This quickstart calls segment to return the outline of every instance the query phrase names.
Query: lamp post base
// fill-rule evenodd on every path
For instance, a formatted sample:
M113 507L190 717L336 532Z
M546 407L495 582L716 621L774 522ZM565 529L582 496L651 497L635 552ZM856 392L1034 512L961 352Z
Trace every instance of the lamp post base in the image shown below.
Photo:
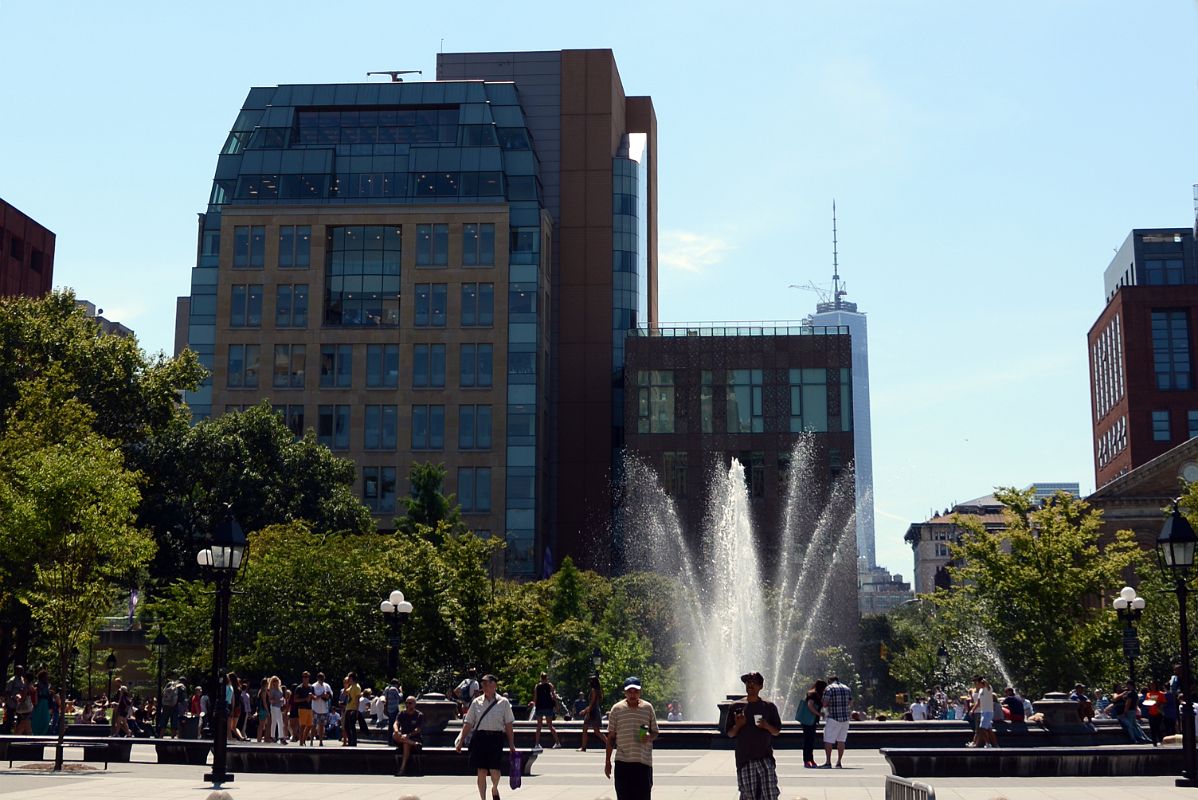
M219 774L214 772L204 774L203 780L208 783L212 783L215 787L225 783L230 783L234 781L234 775L230 773L225 773Z

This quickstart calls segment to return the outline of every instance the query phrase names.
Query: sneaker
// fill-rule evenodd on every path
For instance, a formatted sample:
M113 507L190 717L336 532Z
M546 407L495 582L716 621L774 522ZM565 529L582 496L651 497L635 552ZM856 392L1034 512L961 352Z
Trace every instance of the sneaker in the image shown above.
M555 742L552 749L559 749L562 747L561 746L560 742Z
M532 752L543 752L543 750L542 746L538 744L534 744L532 748Z

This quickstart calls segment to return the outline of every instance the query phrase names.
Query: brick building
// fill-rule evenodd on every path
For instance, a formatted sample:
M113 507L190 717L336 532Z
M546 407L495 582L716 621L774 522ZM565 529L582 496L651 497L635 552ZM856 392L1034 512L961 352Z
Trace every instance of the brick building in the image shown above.
M21 295L31 297L38 297L50 291L52 284L54 254L56 238L55 234L0 198L0 297Z

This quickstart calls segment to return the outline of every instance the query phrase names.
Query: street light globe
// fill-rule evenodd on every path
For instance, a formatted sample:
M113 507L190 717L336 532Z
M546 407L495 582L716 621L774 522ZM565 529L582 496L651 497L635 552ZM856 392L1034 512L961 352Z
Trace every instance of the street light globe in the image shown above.
M212 554L210 549L205 548L205 549L198 551L196 556L197 564L201 566L207 567L212 565Z
M1128 603L1132 602L1136 597L1136 593L1135 589L1129 586L1125 586L1120 591L1120 597Z
M1145 599L1142 597L1136 597L1132 602L1132 608L1135 610L1143 610L1145 607Z
M390 593L389 600L392 605L396 607L400 606L401 604L405 602L404 594L399 590L395 590Z
M387 600L383 600L380 604L379 608L381 612L385 614L389 614L394 613L395 607L391 601Z
M1126 610L1129 604L1128 600L1122 597L1118 597L1113 600L1113 607L1117 610Z
M413 609L413 605L407 601L402 601L394 606L396 612L406 615L411 613Z

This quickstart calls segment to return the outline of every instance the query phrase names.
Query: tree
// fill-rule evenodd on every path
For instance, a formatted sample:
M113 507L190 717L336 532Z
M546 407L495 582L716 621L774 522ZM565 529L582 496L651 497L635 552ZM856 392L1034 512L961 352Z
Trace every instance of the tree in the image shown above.
M937 622L954 662L961 663L961 648L975 661L989 665L988 673L1005 665L1006 677L1026 693L1057 691L1078 681L1101 686L1113 675L1118 661L1106 600L1125 573L1139 565L1143 557L1130 532L1121 530L1104 549L1097 544L1101 516L1083 501L1061 492L1042 507L1034 506L1031 492L1000 488L994 494L1006 507L1006 530L988 533L977 521L963 516L957 523L968 530L951 550L954 559L960 566L951 569L955 587L936 592Z
M410 495L403 500L406 511L404 516L396 518L395 525L399 531L409 534L422 531L427 535L437 536L443 522L453 533L467 530L461 521L460 507L454 502L454 495L446 495L442 492L446 471L444 464L429 463L413 463L409 471ZM433 539L436 544L441 539Z
M303 520L319 531L364 533L375 529L369 510L353 495L355 464L337 456L316 441L311 431L299 441L265 401L249 409L202 421L192 428L179 420L148 443L143 461L148 479L140 520L154 530L161 548L152 572L159 580L198 575L194 557L219 518L229 506L246 531Z
M73 386L53 367L46 378L22 382L18 398L9 415L0 444L0 554L20 553L19 540L33 541L37 548L21 566L33 577L16 592L15 600L29 606L57 662L59 685L65 687L72 649L85 642L97 620L114 602L118 588L133 584L154 553L152 538L133 524L138 501L137 476L126 468L118 444L93 432L94 412L74 396ZM54 770L61 770L65 715L60 715ZM4 571L12 575L13 564Z

